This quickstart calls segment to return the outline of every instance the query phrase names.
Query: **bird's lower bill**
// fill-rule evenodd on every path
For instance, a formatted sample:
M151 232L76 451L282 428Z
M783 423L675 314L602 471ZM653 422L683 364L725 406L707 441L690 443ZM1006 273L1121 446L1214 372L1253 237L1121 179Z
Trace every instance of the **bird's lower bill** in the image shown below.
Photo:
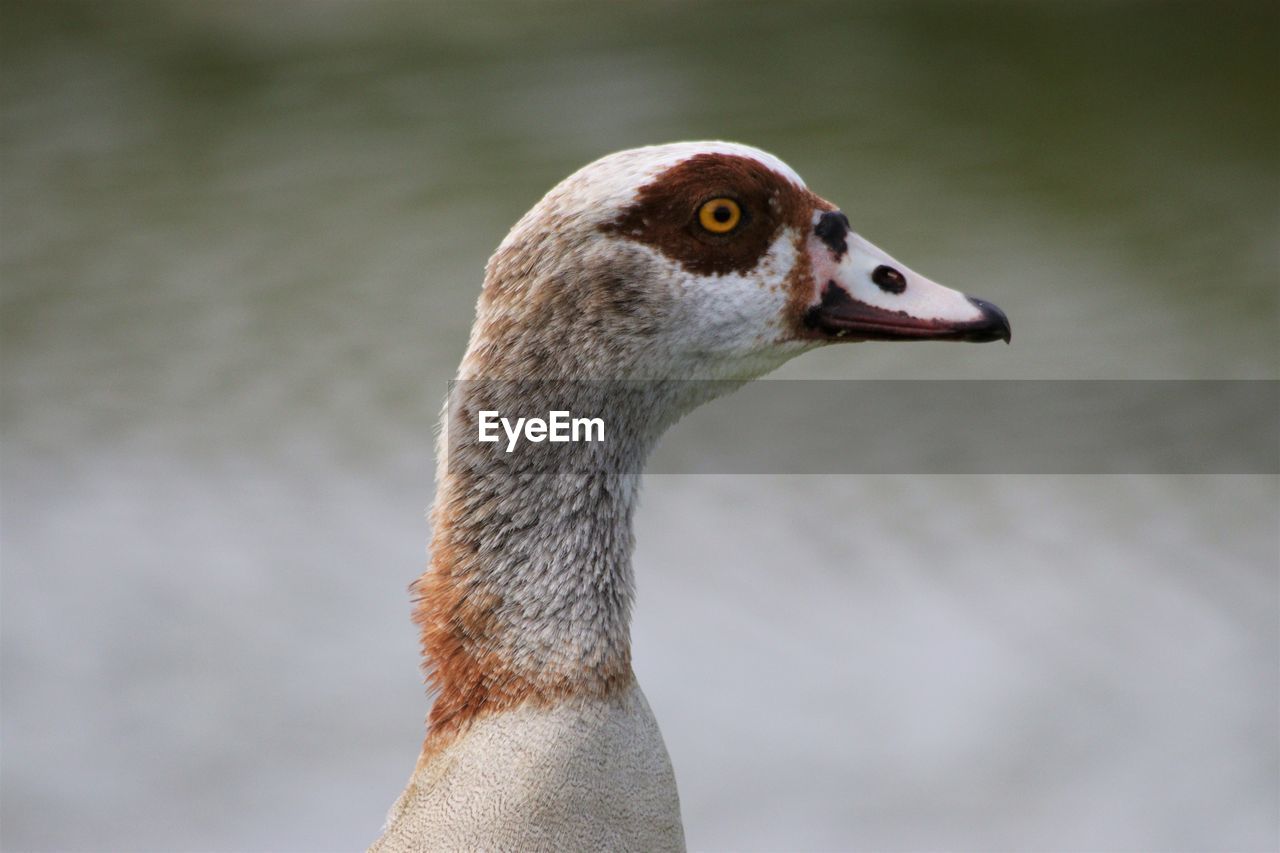
M914 317L904 312L885 309L865 304L854 299L841 287L827 287L823 293L821 302L809 309L804 318L806 327L823 338L835 341L871 341L935 340L972 342L1011 341L1011 329L1006 314L993 304L970 296L967 300L977 309L975 318L959 321Z

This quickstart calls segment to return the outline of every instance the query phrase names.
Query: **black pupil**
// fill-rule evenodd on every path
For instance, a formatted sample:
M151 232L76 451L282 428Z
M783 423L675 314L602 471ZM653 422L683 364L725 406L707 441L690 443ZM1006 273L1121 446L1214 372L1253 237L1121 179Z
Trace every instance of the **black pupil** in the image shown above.
M897 270L889 266L881 265L872 272L872 281L882 289L891 293L902 293L906 288L906 283L902 274Z
M712 216L719 223L726 223L732 218L732 210L726 205L717 205L713 211Z

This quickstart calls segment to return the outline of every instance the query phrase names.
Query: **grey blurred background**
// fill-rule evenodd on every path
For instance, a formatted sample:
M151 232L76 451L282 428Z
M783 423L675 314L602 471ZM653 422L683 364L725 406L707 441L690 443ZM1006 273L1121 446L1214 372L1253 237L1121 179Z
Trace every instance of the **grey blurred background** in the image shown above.
M794 378L1277 378L1280 373L1280 8L1274 3L451 4L300 2L6 2L0 3L0 268L3 280L0 505L3 640L0 844L7 850L349 850L368 844L414 765L426 710L406 587L423 567L435 418L467 336L484 261L511 223L561 177L604 152L645 143L719 136L778 153L871 238L919 271L1001 304L1015 325L1014 346L855 345L805 356L778 374ZM651 476L638 523L635 665L673 754L690 847L711 850L1276 850L1280 840L1280 489L1276 476Z

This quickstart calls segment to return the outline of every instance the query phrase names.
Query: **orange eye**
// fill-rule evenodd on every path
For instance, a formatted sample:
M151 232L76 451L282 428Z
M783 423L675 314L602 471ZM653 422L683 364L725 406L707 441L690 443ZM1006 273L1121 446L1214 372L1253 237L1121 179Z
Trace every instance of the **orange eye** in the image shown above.
M737 202L728 198L717 198L704 203L699 210L699 223L707 231L718 234L724 234L733 230L741 220L741 209Z

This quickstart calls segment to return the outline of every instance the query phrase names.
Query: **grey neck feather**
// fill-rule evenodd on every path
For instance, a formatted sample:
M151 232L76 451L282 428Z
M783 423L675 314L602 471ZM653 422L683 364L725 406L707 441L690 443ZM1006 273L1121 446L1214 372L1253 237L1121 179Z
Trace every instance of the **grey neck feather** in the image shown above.
M441 456L444 469L436 506L452 508L444 546L462 543L473 558L465 569L468 592L494 602L494 616L485 635L470 638L478 655L496 654L520 677L535 683L570 682L589 683L603 672L630 671L630 616L634 585L631 558L634 542L632 523L643 465L654 443L675 414L690 408L692 383L624 382L526 382L471 380L454 383ZM497 444L477 441L476 413L482 409L500 412L503 417L544 416L556 409L605 420L605 441L597 443L522 444L506 453L504 436Z

